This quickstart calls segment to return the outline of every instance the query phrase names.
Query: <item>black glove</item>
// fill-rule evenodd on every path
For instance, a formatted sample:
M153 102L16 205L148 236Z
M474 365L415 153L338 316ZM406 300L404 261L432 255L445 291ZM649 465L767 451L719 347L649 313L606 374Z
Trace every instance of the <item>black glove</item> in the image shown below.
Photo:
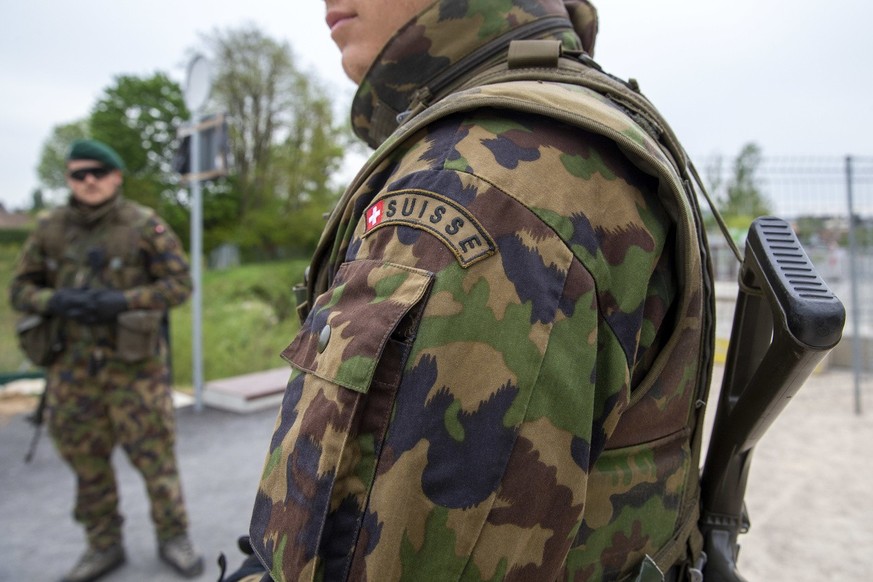
M249 536L243 536L238 539L238 544L239 548L247 557L236 571L231 573L229 577L225 577L227 562L223 552L219 557L218 561L221 571L221 576L218 582L237 582L247 577L258 574L264 574L263 579L270 579L267 575L267 571L254 553L250 545Z
M99 323L108 322L114 320L118 314L128 309L128 305L126 300L122 291L111 289L96 289L90 291L90 312L86 317L85 323Z
M121 291L110 289L79 289L61 288L54 293L47 306L48 313L73 319L83 324L90 325L112 321L119 313L128 309L127 301Z
M66 317L78 320L86 316L91 302L90 295L90 291L86 289L66 288L60 288L54 292L47 305L47 314Z

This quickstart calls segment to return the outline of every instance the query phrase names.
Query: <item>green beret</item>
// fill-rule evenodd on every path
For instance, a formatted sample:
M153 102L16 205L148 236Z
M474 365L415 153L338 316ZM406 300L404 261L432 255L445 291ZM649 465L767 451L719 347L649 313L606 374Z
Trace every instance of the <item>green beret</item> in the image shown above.
M115 169L124 170L125 166L123 161L116 151L106 144L97 140L89 139L78 139L73 142L70 147L66 157L66 161L75 160L92 160L101 162L104 166Z

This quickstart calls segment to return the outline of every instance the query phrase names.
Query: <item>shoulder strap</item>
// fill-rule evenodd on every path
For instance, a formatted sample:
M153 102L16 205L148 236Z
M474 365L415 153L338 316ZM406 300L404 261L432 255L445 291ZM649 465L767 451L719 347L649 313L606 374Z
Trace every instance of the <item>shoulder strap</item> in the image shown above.
M605 73L584 53L576 55L576 60L563 59L560 43L553 41L516 41L511 47L506 65L501 65L481 75L480 83L511 83L532 78L584 87L607 99L611 105L623 111L662 150L663 156L652 156L665 165L660 170L676 174L683 187L673 192L687 202L693 224L701 260L700 271L703 278L701 289L704 296L704 306L714 304L712 275L705 235L697 202L695 183L704 195L738 258L739 253L729 236L719 213L703 186L691 161L667 123L653 105L641 95L635 82L626 83ZM702 552L702 539L697 523L699 519L699 476L697 471L689 471L685 486L683 505L674 536L651 558L663 573L679 562L691 568ZM710 381L714 330L714 309L704 309L701 352L705 358L698 377L701 403L705 400ZM691 467L699 467L703 435L703 419L705 407L701 404L692 409ZM601 110L595 119L609 120L608 112ZM620 128L609 127L602 133L610 137L608 133Z
M533 70L539 80L548 80L550 76L542 77L544 70L566 68L575 69L577 76L571 82L584 85L608 97L617 105L626 109L629 116L667 149L675 159L676 169L696 192L703 195L727 243L739 263L744 262L741 254L731 236L720 212L710 196L695 167L677 138L656 108L643 96L635 79L625 81L607 73L584 51L565 51L558 40L522 40L511 42L506 65L499 65L481 76L481 82L498 82L502 80L510 80Z
M141 228L148 224L149 220L156 214L151 208L136 203L125 198L119 208L119 222L124 225L136 228Z
M65 226L69 210L67 206L61 206L50 211L44 218L38 231L41 235L43 248L47 258L52 260L59 261L63 254L66 243L65 236L66 229Z

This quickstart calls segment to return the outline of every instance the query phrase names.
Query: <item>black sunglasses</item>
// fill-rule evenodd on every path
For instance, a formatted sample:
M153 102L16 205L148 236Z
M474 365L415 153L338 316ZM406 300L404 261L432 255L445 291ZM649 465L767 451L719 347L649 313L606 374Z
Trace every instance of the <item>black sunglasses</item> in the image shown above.
M96 180L100 180L109 174L112 170L102 166L100 167L90 167L68 172L68 177L75 181L84 181L87 177L89 175L93 176Z

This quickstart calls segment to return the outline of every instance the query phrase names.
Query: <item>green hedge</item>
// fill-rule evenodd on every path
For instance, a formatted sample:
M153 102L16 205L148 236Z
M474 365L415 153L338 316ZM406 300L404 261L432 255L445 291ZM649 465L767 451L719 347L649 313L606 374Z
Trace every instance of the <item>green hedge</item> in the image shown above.
M302 273L309 261L294 260L245 265L220 271L206 270L203 275L203 339L204 379L208 381L288 365L278 356L295 336L298 324L292 287L302 280ZM11 279L18 250L10 245L0 245L0 279L5 286L0 292L0 374L17 374L33 372L18 347L14 331L15 322L20 315L11 309L8 300L8 283ZM174 381L177 387L190 387L192 380L192 306L190 301L171 311L172 360Z
M10 228L8 229L0 229L0 245L11 245L22 246L32 229L28 228Z

